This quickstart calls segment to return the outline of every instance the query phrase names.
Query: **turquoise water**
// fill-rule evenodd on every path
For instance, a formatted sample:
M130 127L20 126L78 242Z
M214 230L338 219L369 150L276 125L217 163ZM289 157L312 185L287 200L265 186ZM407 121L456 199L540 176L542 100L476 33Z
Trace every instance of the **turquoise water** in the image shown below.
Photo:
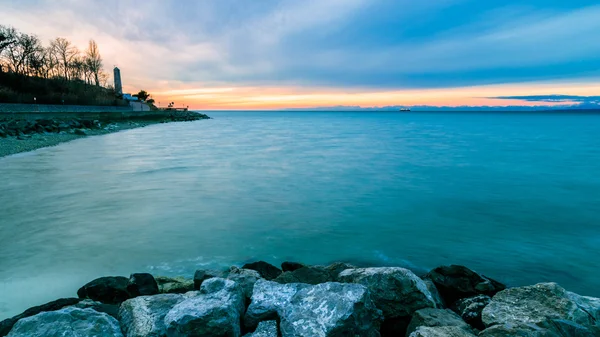
M359 264L402 265L421 271L443 264L460 263L515 286L552 280L580 294L600 296L600 115L488 113L237 113L213 112L213 120L152 126L99 137L87 138L25 154L0 158L0 319L33 305L64 296L73 296L79 286L97 276L149 271L158 274L191 276L197 267L227 266L261 258L276 264L288 259L320 264L342 259Z

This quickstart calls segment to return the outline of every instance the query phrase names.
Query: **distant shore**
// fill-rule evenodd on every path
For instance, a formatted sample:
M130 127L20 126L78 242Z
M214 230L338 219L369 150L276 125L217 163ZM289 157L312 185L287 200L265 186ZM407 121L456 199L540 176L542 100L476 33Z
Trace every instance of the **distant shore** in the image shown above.
M7 156L53 146L73 140L90 136L102 135L161 123L209 119L208 115L192 112L178 113L161 118L116 120L112 121L84 120L77 118L68 119L62 118L53 118L28 120L22 119L10 119L0 120L0 158Z

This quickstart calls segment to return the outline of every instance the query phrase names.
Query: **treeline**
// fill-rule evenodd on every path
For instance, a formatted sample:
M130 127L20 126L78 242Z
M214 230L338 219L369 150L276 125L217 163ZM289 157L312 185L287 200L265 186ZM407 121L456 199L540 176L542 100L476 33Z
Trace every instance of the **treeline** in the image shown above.
M68 40L60 37L50 41L47 45L43 44L39 37L18 31L14 28L0 25L0 102L22 103L57 104L83 104L118 105L123 103L115 98L114 90L107 87L109 76L103 69L103 62L98 45L94 40L90 40L86 50L80 50Z

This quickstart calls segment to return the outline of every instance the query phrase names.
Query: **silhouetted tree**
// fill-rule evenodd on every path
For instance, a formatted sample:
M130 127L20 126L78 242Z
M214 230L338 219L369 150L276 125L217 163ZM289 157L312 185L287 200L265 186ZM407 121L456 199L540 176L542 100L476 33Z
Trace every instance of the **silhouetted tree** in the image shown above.
M145 90L141 90L140 92L132 96L139 98L137 99L139 99L143 101L147 101L146 100L150 95Z

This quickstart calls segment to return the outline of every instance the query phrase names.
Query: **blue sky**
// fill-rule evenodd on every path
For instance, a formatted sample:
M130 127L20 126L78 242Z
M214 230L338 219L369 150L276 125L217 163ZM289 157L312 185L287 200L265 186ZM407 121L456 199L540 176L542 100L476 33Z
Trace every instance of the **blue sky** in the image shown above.
M105 1L15 0L3 5L0 22L43 37L64 36L83 46L89 37L98 40L109 69L115 63L122 68L132 88L144 85L162 93L185 93L185 98L194 101L215 93L210 88L218 89L221 96L253 97L261 88L271 96L297 96L351 93L407 93L441 91L473 92L473 88L512 87L511 91L497 89L497 96L548 95L561 94L590 96L598 87L600 75L600 3L593 1L536 0L514 1L437 0L421 1L395 0L333 0L193 1L189 0ZM516 88L545 88L553 92L519 92ZM293 99L284 99L282 104L298 105ZM398 94L398 103L411 103ZM433 105L438 104L435 98L426 95ZM464 102L465 96L457 97L457 102Z

